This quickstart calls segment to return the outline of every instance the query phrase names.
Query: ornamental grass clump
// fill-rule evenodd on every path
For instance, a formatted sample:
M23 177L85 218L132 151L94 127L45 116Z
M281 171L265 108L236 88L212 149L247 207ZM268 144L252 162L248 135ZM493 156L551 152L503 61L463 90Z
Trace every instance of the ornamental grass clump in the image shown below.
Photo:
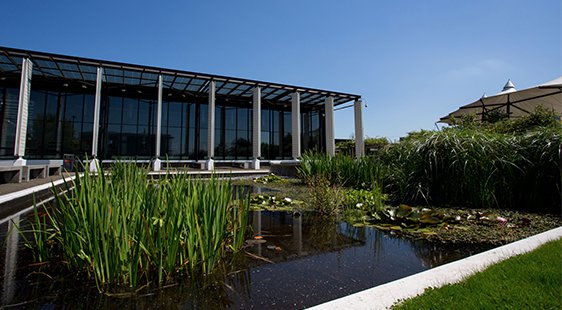
M562 125L553 112L539 109L530 115L516 119L502 119L494 123L477 123L467 118L455 126L438 131L421 131L411 133L399 142L384 146L372 156L358 159L340 155L333 157L323 154L308 153L303 155L299 171L300 177L308 184L318 183L315 178L321 177L327 180L331 186L342 186L348 188L372 190L381 189L388 197L387 202L392 204L435 205L447 207L500 208L535 212L560 214L561 196L561 181Z
M370 157L366 157L355 159L349 156L343 155L337 155L333 157L322 153L314 153L306 152L302 157L300 166L298 168L298 174L307 184L313 178L320 176L324 177L333 185L338 185L361 189L371 189L374 183L380 185L384 179L387 172L386 167L379 162Z
M390 172L384 182L388 185L386 189L393 199L402 203L449 205L467 207L505 208L539 212L559 213L560 201L560 182L559 151L562 140L562 131L555 129L547 129L532 131L522 134L504 134L480 129L452 128L447 130L431 132L422 132L399 143L389 146L380 155L380 160L388 165Z
M206 181L190 179L185 175L167 175L160 179L150 179L147 169L124 163L116 163L108 173L86 174L67 184L71 191L57 196L56 207L47 210L43 216L36 210L33 228L35 239L30 245L38 261L49 261L60 260L71 270L83 272L95 280L100 290L111 289L111 285L126 285L135 287L141 284L154 283L165 284L182 275L209 274L226 252L240 250L244 241L248 222L249 196L238 195L238 199L234 200L234 189L230 182L212 178Z

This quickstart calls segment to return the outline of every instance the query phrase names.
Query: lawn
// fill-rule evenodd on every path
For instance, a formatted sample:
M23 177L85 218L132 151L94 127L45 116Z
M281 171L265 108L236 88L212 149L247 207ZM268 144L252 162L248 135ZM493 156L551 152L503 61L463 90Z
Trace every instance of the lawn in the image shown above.
M422 295L405 301L392 309L529 309L562 309L562 239L545 244L532 252L514 257L492 266L482 272L470 277L464 281L453 285L449 285L436 289L429 289Z

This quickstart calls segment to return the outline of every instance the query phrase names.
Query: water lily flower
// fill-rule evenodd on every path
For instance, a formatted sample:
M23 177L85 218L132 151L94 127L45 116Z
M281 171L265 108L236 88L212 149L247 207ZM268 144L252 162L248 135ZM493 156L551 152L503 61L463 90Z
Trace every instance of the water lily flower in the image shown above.
M505 224L509 221L505 218L501 217L497 217L496 220L501 224Z
M292 199L287 197L284 198L285 201L290 203L291 201L292 203Z

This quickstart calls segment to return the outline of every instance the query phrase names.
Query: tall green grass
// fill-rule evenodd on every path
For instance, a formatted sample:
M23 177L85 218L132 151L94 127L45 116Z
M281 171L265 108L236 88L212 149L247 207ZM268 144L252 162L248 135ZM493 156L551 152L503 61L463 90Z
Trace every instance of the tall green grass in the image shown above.
M424 204L465 207L505 208L535 212L560 213L561 185L560 166L560 149L562 142L562 129L558 126L550 126L524 132L508 133L478 128L451 128L441 131L422 131L409 136L401 142L388 145L372 158L354 159L348 156L340 156L330 157L324 154L304 154L299 170L300 175L305 181L314 180L314 176L323 176L333 184L360 189L365 188L381 188L394 203Z
M102 171L98 175L88 174L76 178L68 187L74 187L73 191L58 196L56 206L42 215L36 211L34 225L35 243L32 247L39 262L60 259L72 270L83 271L96 281L100 290L114 284L123 284L135 287L140 284L153 283L164 284L179 276L211 273L218 262L227 251L238 251L243 244L248 221L249 197L240 195L236 201L231 182L214 179L204 180L189 179L186 175L168 175L160 179L150 179L146 169L123 163L115 163L108 175Z
M331 183L347 187L370 189L376 186L382 186L382 183L387 173L387 167L383 165L378 161L369 157L365 157L357 159L344 155L337 155L333 157L322 153L313 153L307 152L302 155L300 166L298 168L298 173L300 177L307 181L319 176L327 178Z
M472 129L452 129L443 131L425 132L415 137L390 146L380 154L379 160L388 166L390 172L386 176L387 191L397 200L408 203L425 203L468 207L505 208L539 212L560 213L560 187L559 148L562 141L561 131L548 129L515 135Z

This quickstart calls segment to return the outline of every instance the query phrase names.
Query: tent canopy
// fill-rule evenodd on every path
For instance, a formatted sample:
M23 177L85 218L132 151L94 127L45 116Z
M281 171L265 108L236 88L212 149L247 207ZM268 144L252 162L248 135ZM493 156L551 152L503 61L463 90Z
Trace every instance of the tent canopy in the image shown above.
M553 80L537 86L517 91L509 80L501 93L488 97L483 97L476 101L461 107L448 115L441 118L438 122L450 124L453 118L457 118L469 114L476 115L480 121L488 112L497 112L506 114L511 118L517 118L532 113L539 105L549 110L553 110L558 114L562 114L562 76Z

